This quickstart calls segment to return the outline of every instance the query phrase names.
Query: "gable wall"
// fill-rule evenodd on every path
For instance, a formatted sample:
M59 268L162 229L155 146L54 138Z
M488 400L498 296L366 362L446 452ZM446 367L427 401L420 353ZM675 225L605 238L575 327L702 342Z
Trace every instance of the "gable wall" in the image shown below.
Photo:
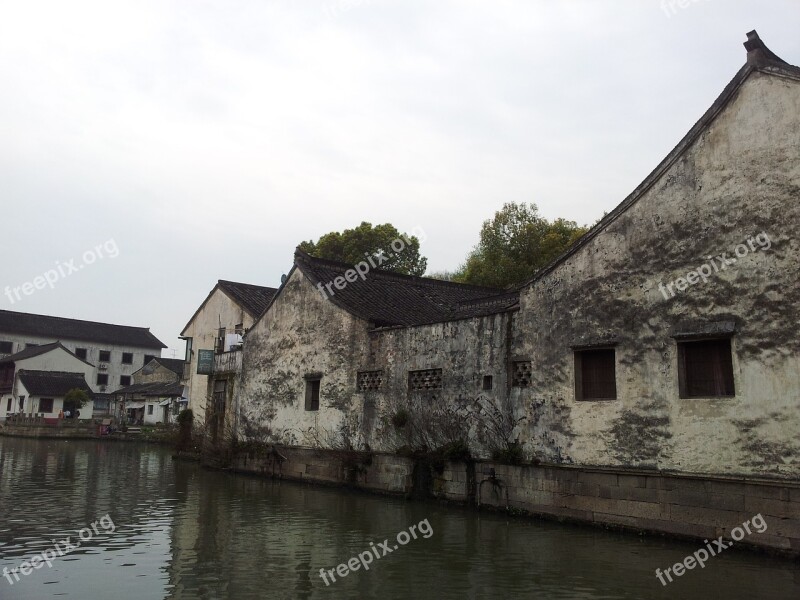
M800 475L800 397L799 322L800 290L797 281L800 240L800 82L756 73L747 80L736 97L702 136L638 202L572 257L523 291L514 351L532 357L535 377L531 388L513 391L513 400L534 415L524 433L528 453L549 460L591 465L644 466L688 472ZM739 324L733 343L736 398L679 399L676 348L671 329L684 320L733 319ZM572 345L604 335L617 337L616 362L617 400L601 402L575 401ZM659 288L708 262L708 257L733 252L735 247L763 231L772 243L769 250L757 247L720 272L666 298Z
M253 319L244 309L221 290L216 289L185 330L183 336L193 338L191 362L187 384L187 390L189 401L188 408L193 410L196 422L205 423L206 405L208 394L208 375L197 375L198 350L213 350L215 346L215 340L219 327L225 327L228 334L232 332L237 324L242 323L246 329L252 326Z

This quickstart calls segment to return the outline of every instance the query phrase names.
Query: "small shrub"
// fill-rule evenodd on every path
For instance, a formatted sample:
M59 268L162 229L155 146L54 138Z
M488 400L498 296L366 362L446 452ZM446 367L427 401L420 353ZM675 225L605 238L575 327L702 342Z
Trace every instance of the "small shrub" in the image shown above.
M506 447L494 450L492 454L492 459L497 462L505 464L518 465L524 462L524 453L521 445L517 443L510 443Z

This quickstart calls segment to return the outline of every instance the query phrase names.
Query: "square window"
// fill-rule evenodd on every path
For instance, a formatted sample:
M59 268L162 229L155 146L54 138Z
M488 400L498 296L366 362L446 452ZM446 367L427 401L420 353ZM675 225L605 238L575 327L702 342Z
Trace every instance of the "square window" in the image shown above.
M125 352L123 352L122 355L122 361L121 359L122 364L132 364L133 362L133 353Z
M143 365L147 365L150 361L157 358L155 355L144 354L144 360Z
M306 379L305 400L305 411L315 411L319 410L320 392L321 378L315 378L313 379Z
M111 358L111 351L101 350L99 353L99 362L110 362Z
M615 349L592 349L575 351L575 376L576 400L611 400L617 398L615 366Z
M129 375L124 375L120 376L120 385L123 386L129 386L131 383L131 376Z
M688 341L678 342L678 357L679 389L681 398L723 397L731 397L735 396L731 343L731 339L716 339L712 340Z
M87 360L87 349L85 348L76 348L75 353L75 355L79 358L83 360Z
M0 341L0 354L9 354L13 353L13 343L9 341Z
M97 376L97 384L100 385L107 385L108 383L108 374L102 374L98 373Z
M482 386L483 390L487 391L492 389L493 387L493 376L489 375L484 375L483 378Z
M39 401L39 408L38 413L52 413L53 411L54 400L52 399L41 398Z

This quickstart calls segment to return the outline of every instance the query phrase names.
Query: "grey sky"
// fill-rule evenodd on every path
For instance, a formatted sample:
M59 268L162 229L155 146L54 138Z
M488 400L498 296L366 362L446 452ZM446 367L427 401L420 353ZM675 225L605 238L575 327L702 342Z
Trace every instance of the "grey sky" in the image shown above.
M476 242L481 223L508 201L535 201L544 216L592 223L630 193L697 120L745 60L744 34L755 27L772 50L791 63L800 64L800 3L793 1L680 0L685 7L656 0L519 1L349 0L329 1L41 2L0 2L0 178L6 254L0 288L24 283L112 239L120 255L103 258L14 303L0 295L0 308L150 327L167 345L182 352L176 335L219 278L277 286L298 242L367 221L425 230L429 271L455 268Z

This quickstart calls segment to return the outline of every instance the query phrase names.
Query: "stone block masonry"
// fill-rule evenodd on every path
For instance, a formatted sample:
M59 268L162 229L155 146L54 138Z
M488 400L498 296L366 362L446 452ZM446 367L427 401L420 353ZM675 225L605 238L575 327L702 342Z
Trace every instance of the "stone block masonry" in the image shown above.
M513 511L517 513L701 540L723 537L730 540L730 530L760 513L768 525L764 534L754 533L735 543L800 559L800 482L667 474L654 471L633 472L624 470L548 465L529 465L513 466L483 461L474 463L446 462L440 472L432 468L428 478L415 477L415 467L429 468L410 458L380 453L345 457L334 451L282 447L279 452L287 459L279 465L270 459L242 455L236 459L236 471L331 485L346 485L366 491L410 497L430 497L458 504Z

